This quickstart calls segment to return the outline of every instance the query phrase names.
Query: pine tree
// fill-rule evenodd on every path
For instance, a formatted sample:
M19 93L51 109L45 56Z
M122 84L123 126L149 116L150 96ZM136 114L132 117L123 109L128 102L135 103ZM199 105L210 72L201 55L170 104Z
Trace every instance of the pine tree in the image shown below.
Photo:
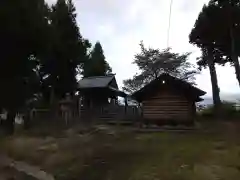
M85 60L87 57L87 50L88 46L85 41L82 37L78 28L76 20L76 10L71 0L66 1L64 0L58 0L56 4L52 6L50 15L51 37L51 44L49 49L48 58L44 59L41 70L43 75L47 77L44 81L44 86L49 95L51 90L53 90L55 95L59 98L63 97L67 93L75 94L74 93L76 89L77 82L76 78L77 70Z
M90 55L89 59L85 62L83 70L83 75L84 77L95 76L104 76L109 74L113 71L112 70L108 63L105 59L105 58L102 46L101 46L100 42L97 42L94 47L90 54Z
M13 133L14 129L14 120L16 113L21 107L25 106L27 100L32 97L37 90L38 90L35 85L38 84L38 79L36 69L39 60L44 54L48 28L47 13L48 9L43 0L23 0L19 1L11 0L0 1L0 22L1 20L0 39L1 46L0 51L1 56L0 65L0 81L1 85L0 92L0 106L8 111L8 114L6 126L8 133Z
M218 85L217 75L216 73L215 64L223 64L227 61L225 57L225 52L227 45L225 38L229 35L226 36L226 31L225 24L222 23L224 18L224 14L221 8L215 2L215 0L211 0L208 5L204 5L201 11L189 36L190 43L196 45L201 48L202 54L198 63L201 67L208 67L210 74L212 86L212 91L214 106L217 114L219 114L221 105L220 92Z
M216 63L223 65L227 62L229 62L234 66L235 70L236 78L240 86L240 68L238 58L240 55L240 32L240 0L211 0L208 4L203 6L202 10L199 15L191 32L189 38L191 43L196 45L204 52L202 53L208 55L201 57L200 65L208 67L210 71L214 104L217 111L217 107L220 107L221 103L219 90L217 80L215 65Z

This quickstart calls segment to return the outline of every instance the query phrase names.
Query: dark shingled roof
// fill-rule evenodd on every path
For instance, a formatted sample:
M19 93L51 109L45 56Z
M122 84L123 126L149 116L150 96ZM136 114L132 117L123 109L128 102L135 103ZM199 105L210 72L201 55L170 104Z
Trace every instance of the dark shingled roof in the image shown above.
M106 76L98 76L88 77L81 79L78 83L78 89L93 88L104 88L109 86L112 82L113 81L115 81L116 83L115 76L113 75L108 75ZM117 88L119 87L114 87Z
M187 96L192 98L197 102L203 100L203 99L199 98L207 93L194 86L180 79L174 77L168 74L165 73L161 75L156 79L152 81L141 89L132 94L132 97L140 102L152 96L157 91L162 88L166 85L168 85L168 87L172 87L174 91L181 92ZM165 84L162 82L165 81Z
M114 74L110 74L112 75L100 76L96 76L88 77L81 79L78 83L78 88L81 92L81 90L97 89L107 89L114 93L118 96L125 97L128 95L124 93L125 92L119 90Z

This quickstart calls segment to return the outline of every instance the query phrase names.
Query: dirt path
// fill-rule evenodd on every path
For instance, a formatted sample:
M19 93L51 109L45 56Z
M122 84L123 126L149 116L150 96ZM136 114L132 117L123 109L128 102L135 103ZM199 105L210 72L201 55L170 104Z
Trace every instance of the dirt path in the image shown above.
M38 167L30 165L24 162L16 161L8 157L1 155L0 156L0 180L6 180L10 178L10 179L23 180L27 179L32 180L36 179L39 180L54 180L54 177L50 174L47 173L43 171Z

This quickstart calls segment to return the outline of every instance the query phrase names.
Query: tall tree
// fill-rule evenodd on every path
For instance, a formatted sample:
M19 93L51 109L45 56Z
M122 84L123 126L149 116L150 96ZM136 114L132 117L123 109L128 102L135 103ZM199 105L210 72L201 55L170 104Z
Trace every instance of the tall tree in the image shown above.
M101 42L97 42L94 47L90 54L89 60L85 61L82 74L83 74L84 77L95 76L104 76L111 73L112 71L112 70L108 63L105 59L104 52L102 47L100 43Z
M211 80L212 88L213 102L215 106L216 110L220 110L221 103L220 94L220 90L218 84L217 71L216 73L215 63L217 62L219 63L222 59L221 54L219 54L219 52L214 51L210 49L205 49L203 48L201 49L202 55L198 60L197 64L199 65L200 69L208 67L209 69Z
M235 74L240 86L240 68L238 58L240 55L240 5L239 0L211 0L208 5L204 5L202 12L200 13L197 21L196 22L195 27L199 27L193 29L191 33L191 39L195 39L196 41L195 43L204 47L209 46L216 50L221 51L225 60L224 63L229 62L235 69Z
M14 129L14 120L16 113L21 107L25 105L27 100L33 96L35 92L35 88L33 88L33 84L38 84L36 69L38 63L38 59L44 54L43 51L45 48L46 32L48 24L47 17L47 7L44 2L44 0L23 0L19 1L11 0L0 2L0 19L1 23L0 38L1 47L0 51L1 55L0 66L0 81L1 85L0 92L0 105L8 111L6 127L9 133L13 133Z
M189 36L190 42L191 43L196 45L200 48L202 52L202 56L198 62L199 65L204 67L208 66L211 78L212 88L213 101L215 106L216 112L220 112L221 102L220 97L220 93L218 85L217 76L215 67L215 63L221 64L225 64L224 58L224 54L220 51L222 50L217 49L218 45L217 46L216 40L218 40L221 35L218 33L222 30L216 31L217 27L221 27L221 24L218 15L220 15L220 12L218 7L216 7L215 3L210 2L208 5L204 5L202 9Z
M76 89L77 82L76 78L77 70L85 60L87 56L87 41L83 39L79 31L76 20L76 10L71 0L58 0L56 4L52 6L50 15L51 37L51 41L49 49L48 58L45 58L42 62L42 66L41 70L44 77L44 86L49 95L51 90L52 94L53 93L59 98L63 97L67 93L75 94L74 93Z
M219 13L218 16L222 21L220 29L219 37L215 40L216 42L216 46L224 52L225 56L227 56L227 61L231 63L231 64L235 69L236 78L238 81L240 87L240 67L239 63L238 58L240 55L240 1L238 0L213 0L209 2L215 5L218 9ZM212 29L217 28L219 27L212 26Z
M157 78L163 73L168 73L174 76L189 82L193 84L195 79L194 76L197 72L192 64L188 62L188 58L190 54L191 53L178 54L180 53L172 53L169 48L162 51L158 49L148 48L147 49L144 45L142 41L140 44L141 52L135 55L135 59L133 63L137 65L139 68L140 72L141 73L136 75L131 79L126 80L122 83L124 83L124 87L123 89L128 92L131 93L139 89L151 81Z

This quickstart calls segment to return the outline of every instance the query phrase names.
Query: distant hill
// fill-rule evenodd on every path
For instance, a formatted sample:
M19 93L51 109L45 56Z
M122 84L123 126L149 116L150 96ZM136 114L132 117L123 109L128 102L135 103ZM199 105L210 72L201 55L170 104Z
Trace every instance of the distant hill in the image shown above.
M221 94L221 100L223 101L227 101L231 102L240 103L240 94L227 94L223 93L225 94ZM201 102L200 103L200 104L207 105L212 105L213 103L212 97L208 96L203 97L204 100Z

